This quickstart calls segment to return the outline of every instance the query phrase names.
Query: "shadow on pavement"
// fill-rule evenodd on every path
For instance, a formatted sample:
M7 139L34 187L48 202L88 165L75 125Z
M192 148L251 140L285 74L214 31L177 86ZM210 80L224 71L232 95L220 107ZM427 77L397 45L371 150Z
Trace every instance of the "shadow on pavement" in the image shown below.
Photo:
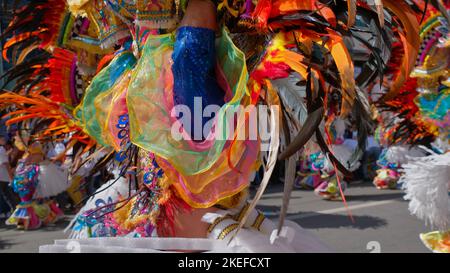
M366 216L367 215L359 216L353 215L354 223L351 221L350 217L346 215L334 214L322 214L314 212L306 212L303 214L307 214L311 213L311 215L304 218L293 220L298 224L307 229L336 228L346 227L358 229L366 229L371 228L375 229L380 228L387 225L387 220L378 217Z
M360 194L354 195L348 194L350 195L345 195L347 201L375 201L390 200L399 199L403 200L403 195L404 197L405 193L401 192L392 191L392 193L378 194Z
M348 188L361 189L367 189L367 188L371 189L376 190L376 187L374 185L372 181L359 181L355 182L352 182L348 183Z
M10 247L14 245L14 244L13 242L12 244L10 240L2 240L0 237L0 250L2 250L12 248Z
M305 212L291 214L287 213L287 219L295 222L304 228L309 229L334 228L348 227L358 229L366 229L371 228L376 229L387 225L387 221L385 219L377 217L362 215L353 215L354 223L353 223L348 215L336 214L324 214L312 211L307 211ZM257 208L268 218L277 223L279 218L280 208L279 206L268 206L258 205ZM293 220L292 217L297 218Z
M66 219L62 219L60 220L54 224L43 226L40 229L40 230L45 231L51 231L51 232L60 230L64 230L70 222L70 221Z

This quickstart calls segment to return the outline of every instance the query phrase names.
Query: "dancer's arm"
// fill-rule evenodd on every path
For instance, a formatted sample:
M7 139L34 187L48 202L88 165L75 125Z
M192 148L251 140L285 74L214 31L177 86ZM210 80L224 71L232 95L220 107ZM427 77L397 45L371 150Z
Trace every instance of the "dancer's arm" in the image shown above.
M181 212L176 215L175 220L175 237L196 238L207 238L207 231L209 224L201 221L202 217L207 213L217 211L217 208L211 207L212 208L200 209L193 208L191 212ZM179 26L187 26L211 29L215 31L218 29L216 18L216 6L209 0L190 0L183 18Z
M206 28L214 30L218 30L218 26L216 18L216 8L212 1L208 0L190 0L187 6L186 11L180 24L180 26L188 26Z

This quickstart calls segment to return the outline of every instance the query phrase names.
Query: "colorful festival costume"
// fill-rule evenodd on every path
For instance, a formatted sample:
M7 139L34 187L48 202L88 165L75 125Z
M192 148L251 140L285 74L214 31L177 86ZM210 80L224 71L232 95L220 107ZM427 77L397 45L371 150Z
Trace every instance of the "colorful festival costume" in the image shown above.
M420 47L419 18L428 11L422 1L377 0L373 2L351 0L326 3L312 0L213 1L219 31L183 25L182 17L188 13L190 1L102 0L65 1L43 0L30 2L21 9L14 9L14 19L2 35L9 38L3 49L3 57L15 64L6 74L8 82L16 81L13 90L0 95L0 105L9 110L9 124L34 124L33 138L44 141L69 140L68 148L78 147L79 163L83 154L94 157L98 153L107 151L89 173L94 173L103 167L120 171L109 185L125 180L136 187L121 196L76 218L91 231L78 233L81 251L119 251L152 252L164 249L255 252L260 251L322 251L326 249L321 242L285 218L295 178L297 160L307 142L315 142L327 161L326 172L335 177L328 180L324 192L333 197L343 194L343 177L350 177L365 149L367 135L373 125L370 114L371 91L377 83L385 94L374 104L382 110L397 110L405 105L395 101L405 93L403 88L414 65ZM268 184L276 161L286 162L283 202L277 226L254 208ZM175 233L177 216L202 209L214 209L213 213L203 215L201 222L210 225L206 237L179 241ZM358 147L353 151L341 147L333 137L333 121L353 117L358 133ZM419 120L403 119L394 129L413 126L417 131L411 140L427 140L435 137ZM246 203L250 181L261 167L265 173L252 202ZM68 251L57 244L40 248L43 252ZM252 127L265 123L266 133L258 131L251 137ZM436 9L443 9L441 1L432 1ZM393 114L387 114L379 119L386 122ZM44 22L32 18L46 14ZM95 236L116 236L112 238L83 238ZM244 111L228 113L241 107ZM20 27L30 20L27 28ZM193 112L194 120L187 118Z
M399 96L390 103L397 106L399 101L408 102L398 109L398 117L406 117L412 124L404 130L405 134L394 134L394 140L398 142L403 141L412 145L420 153L417 157L405 156L405 152L401 153L401 157L405 158L401 167L401 174L400 181L406 193L405 199L409 201L409 212L424 221L429 226L438 230L427 233L420 234L420 239L433 252L449 253L449 223L450 218L449 177L450 160L449 153L448 123L449 109L448 100L450 59L449 58L449 27L450 23L449 12L450 7L448 3L437 9L432 8L425 15L420 28L421 45L414 69L405 85L403 97Z
M30 164L26 162L26 158L19 161L12 184L13 190L20 196L20 202L11 216L5 223L9 225L16 225L20 228L29 229L36 229L43 225L51 224L55 222L63 216L63 213L54 200L45 200L43 195L37 198L36 193L37 189L44 187L49 180L45 180L41 181L41 166L38 164Z

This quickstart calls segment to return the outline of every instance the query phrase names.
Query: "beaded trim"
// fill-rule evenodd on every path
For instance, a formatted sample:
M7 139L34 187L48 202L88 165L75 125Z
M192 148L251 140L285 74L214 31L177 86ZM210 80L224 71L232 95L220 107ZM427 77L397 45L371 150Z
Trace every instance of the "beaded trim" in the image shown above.
M239 225L238 223L235 223L231 224L222 230L222 232L218 235L217 239L222 240L229 234L233 231L236 230Z
M227 219L231 219L233 218L229 215L225 215L224 217L219 217L214 220L212 224L208 227L207 232L210 233L214 230L215 227L223 221Z
M258 215L255 220L253 224L250 226L258 230L259 232L261 227L261 226L264 220L265 220L265 216L261 213L258 213Z

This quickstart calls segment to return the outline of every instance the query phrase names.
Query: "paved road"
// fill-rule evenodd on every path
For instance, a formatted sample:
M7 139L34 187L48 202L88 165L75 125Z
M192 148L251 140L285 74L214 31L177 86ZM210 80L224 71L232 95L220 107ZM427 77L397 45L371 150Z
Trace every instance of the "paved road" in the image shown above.
M402 199L403 193L398 190L379 191L374 188L371 183L362 183L351 186L346 192L348 205L354 220L354 224L350 219L342 201L325 201L320 199L310 191L294 190L288 214L288 218L299 223L302 227L311 231L317 235L336 252L369 252L368 245L373 244L378 245L381 252L429 252L418 239L419 233L429 231L421 221L410 215L407 208L408 203ZM68 221L62 222L53 227L47 227L34 231L20 231L0 224L0 252L38 252L38 245L51 244L56 239L66 238L63 230ZM262 198L259 208L267 215L276 220L281 203L282 185L273 185Z
M418 237L420 233L429 231L422 221L409 214L407 201L403 200L403 193L399 190L387 190L383 191L377 190L371 183L367 182L351 186L345 193L350 212L354 219L354 223L350 220L349 214L342 201L329 201L321 200L310 191L297 190L293 192L288 212L288 219L295 221L304 228L315 233L336 252L371 252L367 249L373 244L378 244L381 252L429 252L427 248L421 243ZM281 204L280 198L275 198L281 196L281 189L272 189L270 194L263 195L260 208L268 214L277 217L277 212Z

